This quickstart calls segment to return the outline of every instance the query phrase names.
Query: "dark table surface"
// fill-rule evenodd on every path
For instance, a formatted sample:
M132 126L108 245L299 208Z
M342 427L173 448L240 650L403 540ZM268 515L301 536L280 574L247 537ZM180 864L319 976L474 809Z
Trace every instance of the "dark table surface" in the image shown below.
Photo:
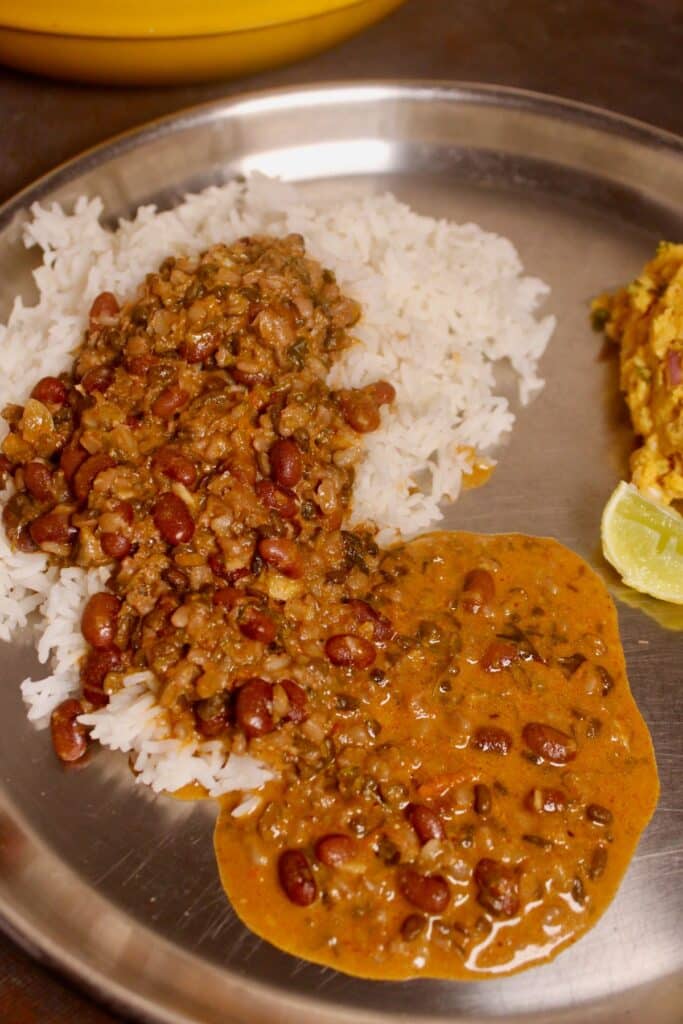
M242 80L179 88L108 88L65 84L0 69L0 201L8 197L59 162L117 132L188 105L250 89L307 82L373 77L442 78L513 85L603 106L683 135L683 0L409 0L403 8L365 34L318 57L276 71ZM35 963L9 939L0 936L0 1021L5 1024L113 1024L120 1020Z

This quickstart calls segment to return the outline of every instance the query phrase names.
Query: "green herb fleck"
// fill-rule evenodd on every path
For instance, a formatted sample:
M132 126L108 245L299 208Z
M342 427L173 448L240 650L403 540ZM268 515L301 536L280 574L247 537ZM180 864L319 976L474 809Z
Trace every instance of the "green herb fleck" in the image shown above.
M308 348L307 341L303 338L298 338L287 350L287 355L294 366L299 370L303 368L308 352Z

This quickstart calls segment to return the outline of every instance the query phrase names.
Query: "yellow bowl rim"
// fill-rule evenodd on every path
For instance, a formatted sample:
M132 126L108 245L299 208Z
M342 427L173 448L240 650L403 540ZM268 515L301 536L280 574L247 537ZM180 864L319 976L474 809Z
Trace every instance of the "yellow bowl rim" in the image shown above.
M115 10L107 11L105 25L102 18L102 10L94 5L88 5L88 12L97 12L83 18L83 10L63 12L64 4L54 4L52 0L38 0L29 5L17 6L10 21L6 14L0 14L0 29L50 36L92 39L130 40L135 39L172 39L218 36L283 26L340 13L371 4L378 0L287 0L286 13L280 0L252 0L238 10L208 12L219 17L194 17L194 5L188 5L186 0L166 0L173 10L159 15L168 23L161 29L149 23L155 18L147 13L150 5L134 0L120 0ZM395 7L404 1L396 0Z

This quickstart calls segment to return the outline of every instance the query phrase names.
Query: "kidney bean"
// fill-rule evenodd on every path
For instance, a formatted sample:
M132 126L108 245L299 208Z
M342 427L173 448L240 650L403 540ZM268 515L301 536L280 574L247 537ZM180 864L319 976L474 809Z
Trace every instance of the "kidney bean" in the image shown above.
M86 450L82 448L77 440L72 439L63 449L60 456L60 467L68 484L71 483L76 472L88 456Z
M297 544L292 540L285 538L264 538L259 542L258 551L263 560L283 574L291 578L300 578L303 573L303 568L301 552Z
M114 373L113 368L106 366L99 366L91 369L85 374L81 380L81 385L87 394L91 394L97 392L104 394L110 387L114 380Z
M164 540L171 545L188 543L194 534L195 526L186 504L176 495L172 492L164 492L156 500L152 512L154 523Z
M373 432L379 427L381 420L378 403L370 395L358 390L353 390L346 392L340 392L339 398L343 417L349 426L355 431L359 433Z
M573 738L567 734L547 724L532 722L525 725L523 731L523 737L524 741L533 754L546 760L552 764L563 765L574 759L577 753L576 744Z
M291 519L296 515L298 507L297 498L293 491L278 485L268 480L260 480L255 485L255 492L259 500L263 505L279 514L282 518Z
M466 574L463 585L462 607L467 611L473 614L477 614L484 607L491 604L495 596L495 586L493 576L488 571L481 569L473 569Z
M226 568L223 556L219 553L213 552L207 557L207 563L213 574L221 578L225 578L228 572Z
M476 813L484 817L490 813L492 806L492 797L490 788L484 784L477 784L474 788L474 801L473 805Z
M27 490L39 501L46 502L53 498L52 479L52 474L50 469L46 464L36 461L32 461L24 466L24 482Z
M318 840L315 846L316 858L329 867L338 868L354 857L356 850L356 845L352 837L344 834L334 833L323 836Z
M145 377L153 365L157 364L157 358L153 355L149 353L136 356L126 360L126 367L130 375L136 377Z
M271 471L271 476L275 483L283 487L292 488L301 480L303 473L303 463L301 453L297 443L286 437L275 442L269 452L269 456Z
M91 703L97 707L106 706L110 697L103 690L104 681L108 673L120 669L124 663L121 652L115 644L107 649L96 649L89 651L80 669L80 677L83 695Z
M485 726L477 729L470 742L471 746L480 751L502 755L507 755L512 746L512 736L504 729L492 726Z
M81 631L86 641L93 647L97 649L106 649L114 646L117 620L121 606L121 600L114 595L106 592L98 592L88 600L84 609L81 621Z
M177 593L181 593L187 590L189 586L189 581L186 574L175 566L171 565L165 570L161 574L164 581Z
M117 464L111 456L105 453L98 453L85 459L76 471L73 477L72 488L75 496L81 502L86 502L96 478L102 472L113 467Z
M289 900L296 905L303 907L311 905L317 897L317 886L309 863L305 855L302 851L294 849L288 849L281 854L278 861L278 875L281 886Z
M411 868L403 868L398 871L398 885L402 894L407 901L425 913L436 914L441 913L447 906L450 900L450 891L447 881L440 875L423 875Z
M376 649L371 642L362 637L351 634L339 634L328 638L325 644L325 654L334 665L343 667L368 668L376 659Z
M488 646L479 662L480 666L486 671L491 673L495 673L507 668L518 658L519 654L518 648L512 643L502 640L495 640Z
M169 419L177 412L186 406L189 400L190 396L188 392L176 385L170 385L162 390L151 406L151 410L153 414L165 419Z
M64 545L72 543L78 532L70 523L69 514L52 512L38 517L29 524L29 534L34 543L40 546L46 543Z
M586 808L586 816L590 822L601 827L605 827L611 824L613 820L613 813L607 808L598 804L589 804Z
M114 294L109 291L105 291L96 296L90 308L89 318L91 327L98 324L103 324L109 326L114 322L118 315L120 309L119 304Z
M53 747L58 758L65 763L72 763L82 758L86 752L88 744L87 731L85 727L76 720L82 714L84 709L80 701L76 699L68 699L60 704L51 714L51 734Z
M549 788L534 788L528 794L525 800L525 806L531 811L539 813L554 813L563 811L566 807L567 801L565 793L561 790Z
M391 641L395 635L395 631L391 622L386 616L376 610L368 603L359 599L352 599L346 604L349 610L359 622L373 622L373 639L376 645L382 646Z
M207 562L213 574L226 581L230 584L234 584L243 578L249 575L250 571L247 567L242 567L232 570L226 568L223 555L217 552L214 552L208 556Z
M245 611L243 617L239 620L238 625L241 632L244 636L252 640L267 644L271 643L275 638L277 630L276 624L270 615L253 607L248 607Z
M394 387L388 381L380 380L365 387L364 390L374 401L379 406L392 403L396 397L396 392Z
M289 679L279 680L279 685L285 690L289 703L289 709L287 713L284 717L284 720L298 724L306 720L308 716L307 709L307 698L304 689L293 680Z
M181 355L186 359L188 363L199 363L204 362L210 358L219 346L219 339L210 329L196 334L187 336L184 341L181 347Z
M196 716L196 728L204 738L210 739L218 736L225 731L227 724L227 718L225 714L212 716L206 719Z
M66 383L55 377L47 376L38 381L31 392L31 396L37 400L49 405L60 406L66 402L68 397L68 389Z
M376 614L371 605L365 601L358 599L352 599L345 603L348 610L359 623L374 621Z
M132 540L121 533L115 532L105 532L100 535L100 544L105 555L110 558L116 560L123 560L130 553L132 546Z
M406 809L406 816L414 829L421 843L424 844L433 839L445 839L445 830L441 819L437 813L425 805L410 803Z
M154 455L152 461L152 468L162 475L179 482L191 490L195 486L198 475L196 467L190 459L175 449L167 446L159 449Z
M477 864L474 871L474 879L478 889L477 899L481 906L495 916L512 917L516 915L519 909L520 902L519 895L519 873L517 869L500 861L490 858L483 858Z
M80 676L82 687L91 689L101 688L107 673L118 670L124 665L121 651L114 643L111 646L105 649L94 649L89 651L81 667Z
M229 611L236 607L240 602L244 600L246 595L243 591L236 588L227 586L218 588L214 593L212 598L212 602L214 606L223 608Z
M273 688L272 684L258 677L253 677L240 686L236 692L235 703L235 713L237 724L248 739L264 735L273 731L274 727L272 712Z
M402 938L406 941L412 941L423 933L427 926L427 920L423 915L417 914L411 914L404 919L401 925L401 932Z
M223 732L227 725L227 709L224 695L220 693L205 700L199 701L194 705L195 723L198 730L205 738L212 738Z

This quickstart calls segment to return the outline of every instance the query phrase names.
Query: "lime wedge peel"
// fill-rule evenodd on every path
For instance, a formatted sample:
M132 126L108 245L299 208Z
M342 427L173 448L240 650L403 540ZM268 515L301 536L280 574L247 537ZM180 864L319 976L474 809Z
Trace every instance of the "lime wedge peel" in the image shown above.
M615 490L604 508L601 524L601 537L604 557L618 572L627 586L667 602L683 605L683 517L674 510L651 500L642 495L635 486L622 481Z

